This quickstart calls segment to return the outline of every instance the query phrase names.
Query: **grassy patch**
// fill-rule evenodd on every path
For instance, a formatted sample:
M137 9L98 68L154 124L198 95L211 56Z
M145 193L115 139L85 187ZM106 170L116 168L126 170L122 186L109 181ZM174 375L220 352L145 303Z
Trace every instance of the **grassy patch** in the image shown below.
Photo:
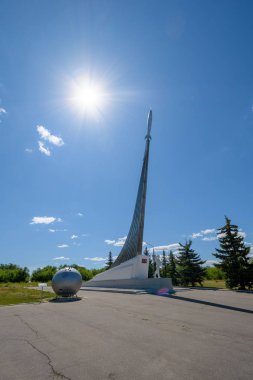
M53 298L53 294L49 292L26 288L27 284L18 284L14 283L14 284L9 283L7 284L1 284L0 287L0 305L6 305L24 303L28 303L39 302L42 300Z
M226 289L224 288L226 288L225 281L226 280L204 280L203 283L203 287L218 288Z

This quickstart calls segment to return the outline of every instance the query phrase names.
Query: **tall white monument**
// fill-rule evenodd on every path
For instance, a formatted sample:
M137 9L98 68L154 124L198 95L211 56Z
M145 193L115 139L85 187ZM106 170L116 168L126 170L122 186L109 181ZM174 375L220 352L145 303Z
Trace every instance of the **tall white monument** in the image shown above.
M119 254L112 267L104 272L99 274L89 281L85 283L85 286L105 286L149 288L154 280L157 288L164 287L172 288L170 279L160 279L161 284L158 283L158 279L148 279L149 257L142 254L143 244L143 237L145 216L145 212L147 185L149 153L151 137L152 117L152 111L150 110L148 115L146 140L144 156L135 207L131 225L125 242ZM153 284L151 288L155 288Z

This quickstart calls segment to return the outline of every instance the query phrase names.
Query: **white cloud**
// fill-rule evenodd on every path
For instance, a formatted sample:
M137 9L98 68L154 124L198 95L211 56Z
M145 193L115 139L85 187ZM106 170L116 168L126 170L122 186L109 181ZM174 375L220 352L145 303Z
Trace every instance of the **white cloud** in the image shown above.
M246 233L242 231L240 231L239 230L238 235L244 238L246 237Z
M200 232L198 233L192 233L191 237L194 239L200 237L201 237L204 235L200 233Z
M5 109L2 107L0 107L0 114L6 114L7 113L6 109Z
M89 234L82 234L83 237L85 237L89 236Z
M106 242L104 243L111 245L112 245L117 241L113 240L107 240L109 239L103 241Z
M62 256L58 257L53 258L53 260L69 260L70 258Z
M48 231L52 233L59 232L65 232L68 230L66 229L49 229ZM58 221L62 221L60 217Z
M218 264L219 261L215 260L206 260L206 261L204 265L205 266L213 266L214 264Z
M51 132L43 126L41 125L37 125L37 130L41 138L56 146L60 147L60 146L64 145L62 138L55 135L51 134Z
M212 241L217 240L217 236L212 236L210 237L205 237L201 240L206 241Z
M113 245L115 246L122 247L124 244L126 240L127 236L123 236L125 237L119 238L118 239Z
M108 240L108 239L104 241L107 244L116 246L121 247L123 246L126 240L127 236L123 236L125 237L118 238L117 240Z
M38 140L39 150L40 152L48 156L52 155L51 154L51 151L45 146L43 142L39 141Z
M208 234L215 233L216 230L214 229L204 229L206 230L202 230L201 233L205 235Z
M67 248L70 246L66 244L62 244L57 246L59 248Z
M78 236L73 234L71 237L71 239L77 239L78 237Z
M178 243L174 243L172 244L157 246L153 247L153 248L155 252L164 251L162 250L166 251L170 250L174 251L178 249L180 246L180 244Z
M204 229L206 230L201 230L201 231L196 233L192 233L192 235L190 237L194 239L196 238L203 237L205 235L215 233L216 230L214 229ZM202 240L204 240L203 238Z
M30 148L26 148L25 151L25 152L30 153L34 152L32 151L34 150Z
M83 215L83 213L79 212L78 211L77 216L78 216L82 217Z
M56 221L59 222L61 221L61 218L49 217L45 216L41 217L42 216L37 216L32 218L32 222L29 223L32 224L50 224Z
M101 257L91 257L93 258L89 257L85 257L84 260L94 261L95 262L99 262L106 261L106 259Z

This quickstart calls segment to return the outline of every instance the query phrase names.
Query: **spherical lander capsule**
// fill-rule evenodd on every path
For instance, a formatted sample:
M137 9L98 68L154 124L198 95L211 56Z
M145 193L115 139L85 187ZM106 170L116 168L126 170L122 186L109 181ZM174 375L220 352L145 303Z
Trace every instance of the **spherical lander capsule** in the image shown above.
M66 267L66 268L61 269L53 276L52 283L52 287L56 295L63 297L71 297L75 295L79 290L82 284L82 278L80 272L75 269L70 267Z

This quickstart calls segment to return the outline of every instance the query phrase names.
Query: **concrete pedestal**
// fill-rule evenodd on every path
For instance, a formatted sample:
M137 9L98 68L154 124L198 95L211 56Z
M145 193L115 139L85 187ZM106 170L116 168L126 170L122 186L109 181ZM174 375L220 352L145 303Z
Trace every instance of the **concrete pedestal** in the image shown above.
M139 255L123 263L97 275L91 280L90 279L89 283L96 281L112 280L133 279L148 279L149 258L144 255Z
M157 291L165 288L169 290L173 290L172 282L170 278L148 278L144 279L127 279L107 280L103 280L99 281L91 280L83 283L83 287L92 287L107 288L130 289L145 290L153 292L153 291Z

